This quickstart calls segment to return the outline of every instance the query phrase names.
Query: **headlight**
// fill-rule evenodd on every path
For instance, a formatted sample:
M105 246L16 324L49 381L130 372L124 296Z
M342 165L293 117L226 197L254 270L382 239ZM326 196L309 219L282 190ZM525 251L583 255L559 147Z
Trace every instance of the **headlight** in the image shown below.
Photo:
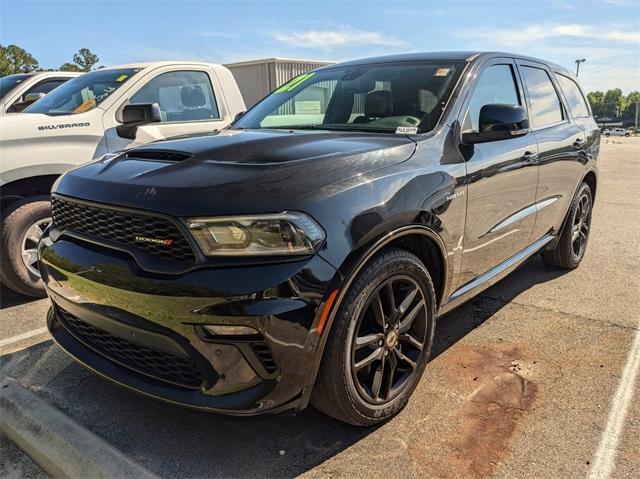
M188 220L188 226L193 236L206 256L268 256L272 255L285 256L305 255L312 254L320 247L325 238L324 232L314 220L305 214L297 212L286 212L279 214L209 218L195 218Z

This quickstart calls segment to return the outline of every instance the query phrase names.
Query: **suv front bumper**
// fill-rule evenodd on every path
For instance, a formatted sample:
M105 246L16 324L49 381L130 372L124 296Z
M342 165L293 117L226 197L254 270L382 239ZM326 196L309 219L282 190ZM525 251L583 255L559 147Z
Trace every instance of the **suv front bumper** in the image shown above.
M319 310L336 276L336 270L317 255L302 260L256 266L206 267L175 275L150 274L142 270L130 255L101 246L63 237L54 242L46 235L40 244L40 266L45 284L53 305L48 315L48 326L56 342L77 361L99 374L137 392L173 403L195 408L238 415L251 415L305 407L307 395L301 393L312 384L318 361L317 348L321 338L316 328ZM253 327L258 333L247 336L215 336L205 332L204 325L239 325Z

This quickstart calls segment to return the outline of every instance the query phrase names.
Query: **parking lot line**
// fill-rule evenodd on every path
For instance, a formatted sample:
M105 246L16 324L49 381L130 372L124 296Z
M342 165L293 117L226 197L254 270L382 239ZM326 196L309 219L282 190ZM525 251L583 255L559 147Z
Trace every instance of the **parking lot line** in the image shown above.
M7 338L0 341L0 348L2 348L13 344L30 338L36 336L43 334L47 332L47 328L43 327L30 331Z
M609 478L614 470L618 443L625 424L625 420L635 389L635 385L640 369L640 330L635 336L624 367L608 418L606 427L602 435L588 479L604 479Z

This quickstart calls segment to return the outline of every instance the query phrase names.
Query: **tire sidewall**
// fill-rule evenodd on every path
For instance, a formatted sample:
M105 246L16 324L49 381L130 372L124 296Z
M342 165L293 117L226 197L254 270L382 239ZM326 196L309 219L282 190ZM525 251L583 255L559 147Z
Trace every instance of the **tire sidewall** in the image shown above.
M2 274L1 278L6 285L20 293L32 296L45 296L45 289L41 279L30 272L25 265L22 259L22 246L24 237L29 228L40 220L51 217L51 206L49 201L38 196L31 201L25 201L15 206L11 204L2 217Z
M433 341L434 327L434 294L432 285L427 271L418 261L412 261L408 258L397 258L389 263L380 265L375 264L371 266L380 266L372 271L362 271L373 275L375 279L352 293L351 298L355 298L341 315L340 320L348 321L342 352L342 363L348 397L354 407L360 414L368 419L376 422L393 415L405 405L419 382L428 361ZM409 276L417 282L421 288L427 304L427 318L425 346L412 381L400 394L387 403L379 405L371 404L363 399L355 386L351 368L351 352L352 342L360 315L365 307L371 294L385 281L395 274L403 274Z

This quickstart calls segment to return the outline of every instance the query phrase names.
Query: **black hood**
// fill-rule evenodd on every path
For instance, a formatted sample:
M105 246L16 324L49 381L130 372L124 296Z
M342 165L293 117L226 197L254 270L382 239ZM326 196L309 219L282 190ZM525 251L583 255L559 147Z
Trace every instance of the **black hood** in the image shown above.
M115 159L90 163L68 172L61 178L56 187L57 193L82 199L135 208L154 210L179 216L221 215L277 212L290 207L292 202L322 187L361 174L407 160L415 150L415 142L403 135L319 131L307 132L293 132L274 130L227 130L219 134L190 137L155 143L131 150Z

